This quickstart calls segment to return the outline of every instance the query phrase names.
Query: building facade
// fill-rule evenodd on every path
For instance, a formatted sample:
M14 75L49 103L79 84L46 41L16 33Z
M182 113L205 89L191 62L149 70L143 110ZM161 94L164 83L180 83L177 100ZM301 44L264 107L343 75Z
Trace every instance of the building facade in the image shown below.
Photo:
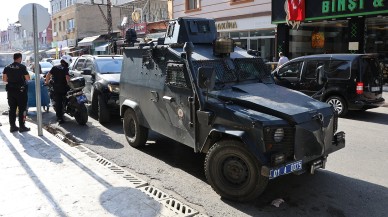
M201 0L175 0L169 2L172 6L172 14L173 18L184 17L196 17L211 18L215 19L217 30L220 36L230 37L235 40L239 46L245 49L249 49L258 51L258 54L266 61L273 61L276 56L275 51L275 43L276 25L271 23L271 0L228 0L230 1L220 0L207 1Z
M286 23L286 16L285 5L288 2L284 0L272 0L272 23L277 25L277 51L283 51L289 58L293 58L304 55L326 53L378 53L388 59L388 5L382 1L352 0L304 0L300 2L305 4L297 7L304 8L305 17L299 26L295 25L294 28Z
M91 5L91 1L63 0L51 0L52 15L53 47L49 52L51 55L56 54L70 54L75 56L86 53L95 54L95 48L107 43L109 37L107 36L108 30L108 24L106 20L107 14L107 8L106 1L93 1L96 3ZM120 25L124 17L131 13L129 9L112 5L111 9L112 21L112 33L117 33L122 31ZM94 37L95 40L85 46L78 43L87 37ZM112 1L113 3L117 1ZM105 46L104 49L108 46Z

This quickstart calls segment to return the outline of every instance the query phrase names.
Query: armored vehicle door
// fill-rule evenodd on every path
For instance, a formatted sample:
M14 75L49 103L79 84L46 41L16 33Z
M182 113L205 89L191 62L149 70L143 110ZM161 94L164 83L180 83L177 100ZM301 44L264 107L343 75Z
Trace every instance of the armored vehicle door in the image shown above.
M169 118L172 126L175 130L172 136L178 141L189 146L194 148L195 143L194 118L194 112L193 93L191 85L190 80L187 73L186 66L181 63L167 63L166 73L165 90L163 98Z

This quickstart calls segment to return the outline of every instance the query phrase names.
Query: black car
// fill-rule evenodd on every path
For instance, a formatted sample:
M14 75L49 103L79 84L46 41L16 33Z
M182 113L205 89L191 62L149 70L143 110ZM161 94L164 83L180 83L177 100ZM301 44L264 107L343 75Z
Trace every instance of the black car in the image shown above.
M111 114L119 111L119 83L123 57L120 55L83 55L77 59L70 69L70 74L76 77L80 76L84 77L86 82L84 90L83 90L88 100L91 104L92 110L98 117L99 122L102 123L109 122Z
M324 54L320 55L314 55L298 57L277 68L272 74L277 84L299 91L311 96L316 99L329 103L333 106L340 116L345 116L348 110L365 110L378 107L384 104L384 98L382 98L382 93L383 77L377 57L373 55L363 54Z

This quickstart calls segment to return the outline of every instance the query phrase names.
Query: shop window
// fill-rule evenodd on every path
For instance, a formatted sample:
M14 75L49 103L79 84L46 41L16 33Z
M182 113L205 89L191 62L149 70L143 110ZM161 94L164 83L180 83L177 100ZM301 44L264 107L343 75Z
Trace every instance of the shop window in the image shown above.
M255 0L231 0L230 3L232 5L236 4L240 4L245 3L252 2Z
M185 5L186 3L186 12L188 12L200 10L200 0L186 0Z
M250 36L247 34L250 32L246 31L240 31L236 32L231 32L230 35L231 38L235 38L246 37Z

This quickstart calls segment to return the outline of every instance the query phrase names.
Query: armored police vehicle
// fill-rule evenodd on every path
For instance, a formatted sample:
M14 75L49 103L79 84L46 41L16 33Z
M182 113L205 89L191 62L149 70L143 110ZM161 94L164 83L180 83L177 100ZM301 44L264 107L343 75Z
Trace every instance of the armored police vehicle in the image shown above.
M149 129L191 147L197 152L206 153L204 168L207 180L216 192L225 198L240 201L247 201L255 198L263 192L269 180L291 173L299 174L307 171L312 173L319 168L324 168L328 155L346 146L344 132L337 132L337 117L332 107L327 104L313 99L301 93L274 84L269 71L262 60L247 54L245 50L235 47L233 41L227 38L218 38L214 20L195 18L180 18L170 22L165 37L152 42L140 44L133 43L136 39L131 37L127 38L129 46L125 47L122 72L120 80L120 113L123 118L123 126L126 139L131 146L138 148L146 144Z

